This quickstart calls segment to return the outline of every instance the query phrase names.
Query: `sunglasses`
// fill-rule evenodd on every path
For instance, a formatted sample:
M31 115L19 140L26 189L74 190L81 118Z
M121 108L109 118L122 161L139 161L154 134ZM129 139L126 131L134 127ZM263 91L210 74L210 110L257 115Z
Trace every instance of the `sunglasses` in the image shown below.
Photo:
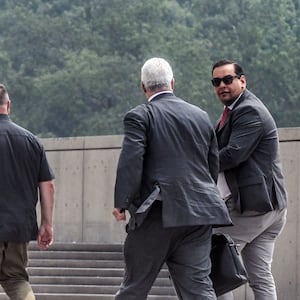
M222 78L220 78L216 77L211 80L212 84L214 87L218 87L221 83L223 81L225 85L228 85L232 83L235 78L239 78L238 79L242 76L240 75L227 75Z

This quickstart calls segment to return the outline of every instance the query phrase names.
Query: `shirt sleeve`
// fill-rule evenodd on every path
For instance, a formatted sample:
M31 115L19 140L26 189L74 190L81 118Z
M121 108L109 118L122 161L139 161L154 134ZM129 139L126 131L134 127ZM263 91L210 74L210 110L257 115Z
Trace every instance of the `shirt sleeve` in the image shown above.
M40 182L47 181L51 180L55 178L54 174L51 168L47 159L46 154L44 150L43 146L41 146L40 161L40 168L38 177L38 181Z

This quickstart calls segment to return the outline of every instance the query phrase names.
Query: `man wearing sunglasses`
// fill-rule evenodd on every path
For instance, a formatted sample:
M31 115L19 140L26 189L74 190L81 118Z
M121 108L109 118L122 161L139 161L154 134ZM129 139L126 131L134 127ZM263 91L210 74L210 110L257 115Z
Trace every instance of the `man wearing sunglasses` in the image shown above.
M271 271L271 265L275 242L285 223L286 219L287 196L284 186L284 181L279 156L279 145L276 125L270 113L263 103L252 93L246 87L246 78L241 66L233 61L221 60L212 67L212 82L216 95L224 106L224 113L215 126L219 147L220 171L218 182L219 189L230 213L234 226L230 227L220 228L216 231L230 234L235 241L240 247L242 257L249 276L249 283L257 300L277 300L275 283ZM228 293L217 298L224 300L234 299L233 293Z

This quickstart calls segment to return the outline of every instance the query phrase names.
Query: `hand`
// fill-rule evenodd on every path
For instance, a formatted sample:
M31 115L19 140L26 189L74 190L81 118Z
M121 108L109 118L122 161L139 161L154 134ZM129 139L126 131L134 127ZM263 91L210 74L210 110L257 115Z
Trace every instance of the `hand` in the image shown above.
M112 213L117 221L126 221L126 217L125 210L120 208L114 208L112 212Z
M45 250L49 248L52 245L53 241L53 227L48 225L41 225L39 231L37 242L40 250Z

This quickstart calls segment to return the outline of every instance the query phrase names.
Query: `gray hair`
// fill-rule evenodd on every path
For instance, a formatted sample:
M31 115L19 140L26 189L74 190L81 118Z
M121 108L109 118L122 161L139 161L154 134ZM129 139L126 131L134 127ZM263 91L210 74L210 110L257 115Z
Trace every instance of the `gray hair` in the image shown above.
M144 85L146 89L153 91L158 89L165 88L172 89L171 82L173 78L173 73L172 69L170 65L165 59L161 58L154 57L146 61L141 69L141 80Z

